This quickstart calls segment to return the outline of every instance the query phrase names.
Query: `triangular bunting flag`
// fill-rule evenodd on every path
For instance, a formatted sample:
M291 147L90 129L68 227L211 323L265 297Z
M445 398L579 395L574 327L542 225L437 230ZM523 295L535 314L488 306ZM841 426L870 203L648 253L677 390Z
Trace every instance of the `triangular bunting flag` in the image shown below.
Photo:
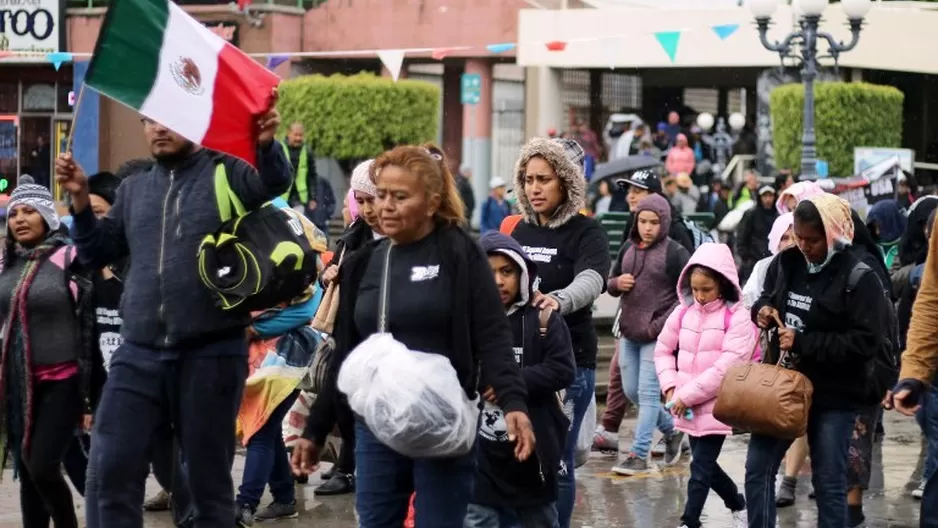
M711 28L717 35L721 40L725 40L733 34L739 29L739 24L726 24L724 25L718 25Z
M272 55L267 57L266 66L270 71L276 68L280 65L290 60L290 57L287 55Z
M0 50L0 59L3 59L12 55L12 52L3 50Z
M64 52L53 52L46 55L47 60L52 63L56 71L58 71L63 63L70 62L72 59L72 54Z
M552 41L546 43L546 48L550 51L557 52L566 50L567 43L563 41Z
M655 37L672 62L674 62L681 34L681 31L673 31L669 32L659 32L655 33Z
M495 44L490 44L485 47L491 53L495 53L495 54L507 52L512 50L517 46L513 43L499 43Z
M395 82L398 80L402 67L405 53L404 50L379 50L377 54L383 65L387 68Z
M431 57L435 60L442 60L451 52L451 48L440 48L434 49L431 53Z

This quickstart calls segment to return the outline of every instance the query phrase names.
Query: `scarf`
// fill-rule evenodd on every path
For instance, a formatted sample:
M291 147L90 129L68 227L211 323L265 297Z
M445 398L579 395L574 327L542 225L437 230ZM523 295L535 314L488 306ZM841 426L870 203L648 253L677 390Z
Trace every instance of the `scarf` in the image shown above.
M853 241L855 229L850 206L847 201L832 194L822 193L806 198L815 205L821 217L827 242L828 252L825 261L818 264L808 263L808 273L818 273L828 264L834 255L850 246Z
M14 250L16 258L26 260L11 294L8 316L4 322L3 344L0 350L0 414L0 467L4 466L10 453L14 456L14 479L18 473L18 467L23 454L27 454L30 446L33 397L33 382L31 372L31 351L29 333L27 298L29 290L41 266L55 250L69 242L65 234L55 233L36 246L29 249L15 243Z

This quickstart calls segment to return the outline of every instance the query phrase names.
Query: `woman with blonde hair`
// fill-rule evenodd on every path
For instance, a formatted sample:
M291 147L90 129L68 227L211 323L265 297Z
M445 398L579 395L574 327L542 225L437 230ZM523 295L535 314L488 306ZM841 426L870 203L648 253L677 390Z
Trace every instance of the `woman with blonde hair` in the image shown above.
M442 152L436 147L400 146L376 158L374 165L379 226L388 238L368 243L345 259L339 271L340 301L334 334L336 347L326 384L311 410L304 439L298 441L293 455L294 471L309 474L314 468L318 452L336 421L336 398L346 398L337 391L338 373L350 352L371 336L385 330L408 349L444 356L468 399L476 398L481 378L491 389L505 416L509 438L516 443L516 457L523 461L532 454L534 439L525 404L526 392L512 346L512 334L486 256L463 228L463 206ZM411 493L416 491L416 524L438 528L462 528L467 511L476 467L474 452L439 458L417 458L404 455L382 442L363 417L355 417L356 503L361 528L401 526L406 516ZM420 385L424 381L414 378L409 385Z

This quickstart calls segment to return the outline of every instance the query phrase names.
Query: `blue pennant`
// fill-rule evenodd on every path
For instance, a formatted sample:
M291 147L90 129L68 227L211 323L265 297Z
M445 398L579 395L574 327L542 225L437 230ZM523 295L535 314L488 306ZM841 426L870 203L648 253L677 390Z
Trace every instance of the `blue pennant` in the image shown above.
M717 35L721 40L725 40L733 34L739 29L739 24L726 24L724 25L718 25L711 28Z
M490 44L486 46L487 50L491 53L496 53L494 54L503 53L513 50L516 46L515 43L499 43L495 44Z
M58 71L63 63L71 62L73 57L71 53L63 52L53 52L46 55L47 60L52 63L56 71Z
M672 62L674 62L676 55L681 33L680 31L673 31L671 32L661 32L655 33L655 37Z

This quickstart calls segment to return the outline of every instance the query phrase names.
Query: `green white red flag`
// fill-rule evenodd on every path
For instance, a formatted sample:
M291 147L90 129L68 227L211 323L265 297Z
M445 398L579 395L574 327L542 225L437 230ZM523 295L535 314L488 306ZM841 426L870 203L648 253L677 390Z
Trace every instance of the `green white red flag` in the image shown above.
M267 110L272 97L272 89L280 83L279 77L212 32L174 3L167 0L113 0L108 9L84 83L102 94L134 109L144 116L158 122L188 139L207 148L236 156L256 166L257 118Z

